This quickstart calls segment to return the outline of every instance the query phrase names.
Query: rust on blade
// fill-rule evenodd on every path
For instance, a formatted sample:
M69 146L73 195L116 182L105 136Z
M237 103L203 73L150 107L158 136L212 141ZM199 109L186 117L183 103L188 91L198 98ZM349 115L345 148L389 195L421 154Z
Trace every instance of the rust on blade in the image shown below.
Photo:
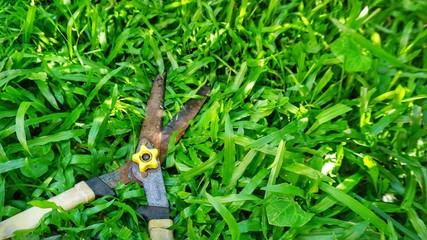
M170 122L164 127L161 135L160 152L159 156L162 164L163 158L167 152L168 148L168 144L171 136L175 131L179 131L176 136L175 143L179 141L179 140L185 132L189 125L189 122L196 116L206 100L206 96L210 93L210 87L206 85L201 87L197 93L199 95L205 97L203 98L192 99L186 102L178 114L176 114Z
M129 170L131 163L132 162L129 162L127 163L121 167L109 173L99 176L100 179L112 189L114 189L116 185L120 182L124 184L126 184L130 182L131 180L128 175Z
M150 94L150 98L147 103L146 110L146 117L143 121L139 137L140 139L144 137L148 139L152 144L155 148L159 148L161 140L162 123L163 109L163 105L165 89L165 82L166 72L164 72L160 75L159 75L154 79Z

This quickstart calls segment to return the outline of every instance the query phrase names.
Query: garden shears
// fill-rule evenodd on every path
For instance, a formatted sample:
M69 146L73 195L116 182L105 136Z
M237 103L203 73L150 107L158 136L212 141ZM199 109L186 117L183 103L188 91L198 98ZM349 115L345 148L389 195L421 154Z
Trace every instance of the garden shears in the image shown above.
M131 160L121 167L109 173L78 183L72 188L48 200L61 207L66 211L74 208L80 204L89 202L106 195L115 196L114 189L118 183L126 184L134 181L144 188L148 206L140 206L137 210L148 222L148 228L151 239L173 239L173 231L169 229L174 223L169 217L169 204L161 168L161 164L167 152L171 136L175 136L175 144L182 137L190 122L197 114L203 105L210 90L209 86L202 86L197 93L200 97L191 99L186 102L178 114L162 129L163 105L165 90L166 71L154 79L146 109L146 117L143 121L136 150ZM35 228L43 217L53 209L47 208L32 207L0 223L0 239L12 237L15 231Z

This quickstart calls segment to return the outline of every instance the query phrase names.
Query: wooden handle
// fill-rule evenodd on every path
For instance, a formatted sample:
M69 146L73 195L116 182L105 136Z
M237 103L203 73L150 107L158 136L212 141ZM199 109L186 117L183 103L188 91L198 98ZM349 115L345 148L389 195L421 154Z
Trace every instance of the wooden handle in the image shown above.
M173 240L173 232L174 231L167 229L173 225L173 221L169 219L154 219L149 221L149 227L148 225L150 237L151 240Z
M32 207L4 221L0 222L0 239L8 238L13 236L15 231L20 230L28 229L32 229L36 227L39 223L43 216L53 209L47 208ZM78 205L82 203L87 203L95 199L95 195L91 188L84 182L79 182L72 188L48 200L48 201L53 202L67 211L74 208Z

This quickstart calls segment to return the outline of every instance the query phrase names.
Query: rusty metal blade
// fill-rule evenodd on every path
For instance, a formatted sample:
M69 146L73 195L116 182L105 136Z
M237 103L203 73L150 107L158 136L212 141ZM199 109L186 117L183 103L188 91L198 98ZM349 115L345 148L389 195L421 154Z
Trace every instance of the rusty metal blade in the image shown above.
M163 162L163 157L167 152L168 148L168 144L171 136L175 131L179 131L176 136L175 143L179 141L179 140L185 132L189 125L189 122L196 116L206 100L206 96L210 93L210 87L206 85L199 89L197 94L205 98L192 99L186 102L178 114L176 114L173 118L163 129L160 146L160 161Z
M150 98L147 103L146 110L146 117L143 122L140 133L139 138L145 137L150 141L155 148L159 148L161 140L162 123L163 109L163 105L165 89L165 83L166 71L154 79L150 94Z
M99 176L99 180L100 179L112 189L114 189L116 185L120 182L124 184L126 184L130 182L131 181L128 174L129 170L129 168L132 162L130 161L121 167L109 173Z
M162 173L162 170L160 166L154 169L148 169L144 174L140 172L139 168L137 164L132 163L130 169L132 177L136 178L137 181L143 186L147 200L148 206L163 207L168 208L169 204L168 200L166 196L166 190ZM144 144L148 148L152 150L153 146L147 138L142 138L139 143L145 142ZM141 145L138 145L137 153L138 152ZM155 159L159 162L159 158Z

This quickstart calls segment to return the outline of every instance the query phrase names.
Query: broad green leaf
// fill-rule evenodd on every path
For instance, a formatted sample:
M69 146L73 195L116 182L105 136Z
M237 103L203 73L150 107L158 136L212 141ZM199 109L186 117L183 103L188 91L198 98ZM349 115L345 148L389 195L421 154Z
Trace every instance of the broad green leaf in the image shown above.
M8 160L9 160L7 156L1 143L0 144L0 163L4 162Z
M27 161L24 162L24 165L22 169L21 167L21 171L23 175L30 178L37 179L47 172L48 170L48 165L47 163L43 161L39 161L35 162L33 161L31 162L27 160Z
M350 38L346 36L342 36L335 41L331 46L331 50L344 64L344 69L349 72L361 72L368 71L372 64L372 61L370 57L363 55L361 50L359 46Z
M28 119L24 121L24 125L27 126L32 126L37 125L41 123L50 123L54 121L68 116L70 114L66 113L51 113L53 114L42 115L41 117L33 118ZM16 125L13 125L1 131L0 132L0 138L4 138L14 133L16 129Z
M313 213L309 213L302 210L300 206L295 202L291 200L281 199L275 199L273 198L267 203L266 210L269 224L280 227L288 227L297 228L305 225L314 215Z
M138 224L138 220L137 216L136 212L137 213L135 209L133 209L128 205L117 201L116 200L113 204L119 207L129 213L132 217L135 223Z
M213 233L210 237L209 239L215 240L213 239L219 239L220 235L223 233L225 225L226 225L226 222L220 222L220 223L216 225ZM240 229L240 226L239 227Z
M40 151L42 147L35 147L33 153L33 155L38 156L37 158L29 159L24 159L23 167L19 169L23 175L29 178L38 179L44 174L48 171L49 165L51 165L52 161L54 158L54 153L51 151L48 152Z
M130 238L132 234L132 230L130 230L130 229L126 227L122 227L118 233L117 232L117 237L121 239L128 239Z
M0 87L1 87L6 84L11 80L18 77L30 74L35 70L33 69L13 69L9 70L0 72Z
M260 198L254 195L238 194L230 194L232 195L220 196L214 198L218 199L216 200L222 204L229 203L249 201L255 201L257 202L261 200ZM189 200L184 200L189 203L206 204L208 202L204 199L187 199Z

